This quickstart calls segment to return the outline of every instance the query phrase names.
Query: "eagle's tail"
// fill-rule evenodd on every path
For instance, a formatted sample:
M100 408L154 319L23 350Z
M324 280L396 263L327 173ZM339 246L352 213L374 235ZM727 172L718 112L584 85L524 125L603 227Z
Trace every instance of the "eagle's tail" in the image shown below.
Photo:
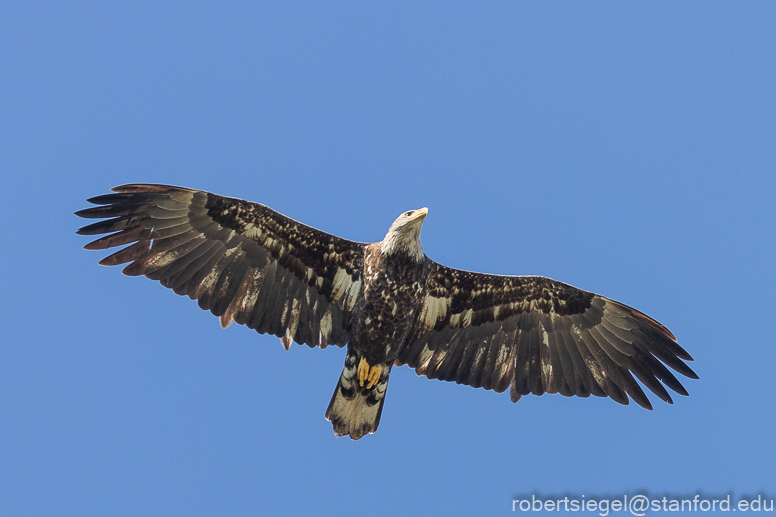
M344 368L325 415L326 419L332 422L335 435L340 436L350 435L351 439L357 440L368 433L374 433L377 429L379 424L392 363L370 366L368 362L356 351L349 349L347 354Z

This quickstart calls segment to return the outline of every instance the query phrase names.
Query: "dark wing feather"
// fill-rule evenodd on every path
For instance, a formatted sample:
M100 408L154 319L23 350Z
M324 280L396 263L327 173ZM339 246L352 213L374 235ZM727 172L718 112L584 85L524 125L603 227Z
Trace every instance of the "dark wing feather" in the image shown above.
M99 261L104 265L128 264L123 271L126 275L145 275L180 294L198 300L199 306L219 317L224 327L235 321L263 333L271 333L281 338L287 349L293 341L311 346L344 345L348 341L353 307L360 291L364 244L339 238L299 223L263 205L179 187L137 184L114 187L114 193L89 199L96 207L76 212L82 218L108 218L82 228L77 233L85 235L109 234L86 245L85 249L104 249L130 245Z
M544 277L528 276L499 276L457 270L433 263L427 285L426 294L409 337L396 362L414 367L419 375L502 392L511 386L510 394L513 402L527 394L560 393L565 396L606 396L627 405L630 397L644 408L651 409L650 402L636 379L663 400L670 403L672 399L662 384L683 395L688 393L665 365L688 377L698 377L682 360L693 360L667 328L637 310L612 300Z

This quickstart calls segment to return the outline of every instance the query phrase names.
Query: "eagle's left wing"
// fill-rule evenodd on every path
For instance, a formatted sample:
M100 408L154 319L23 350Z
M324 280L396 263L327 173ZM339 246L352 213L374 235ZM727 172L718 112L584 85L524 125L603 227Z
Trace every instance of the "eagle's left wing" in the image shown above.
M651 404L633 375L665 402L673 403L661 382L683 396L688 393L665 365L690 378L698 377L682 360L692 360L668 329L653 319L626 305L548 278L535 276L500 276L457 270L433 263L425 295L410 335L396 362L414 367L419 375L502 392L509 386L513 403L526 394L560 393L566 396L607 396L623 404L628 404L628 395L644 408L651 409Z
M288 349L293 341L310 346L344 345L349 338L353 309L360 292L364 244L340 238L295 221L261 204L180 187L146 184L115 186L113 194L90 198L90 202L100 206L76 212L83 218L108 218L82 228L77 233L85 235L109 234L86 245L85 249L104 249L131 244L99 262L104 265L128 264L123 271L127 275L145 275L177 293L198 300L199 306L219 317L223 327L234 321L262 333L275 334Z

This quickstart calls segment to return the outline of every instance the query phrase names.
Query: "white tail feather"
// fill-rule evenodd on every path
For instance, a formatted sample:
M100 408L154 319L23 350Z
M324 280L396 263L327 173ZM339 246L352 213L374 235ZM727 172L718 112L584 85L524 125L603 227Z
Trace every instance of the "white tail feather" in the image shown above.
M356 440L367 434L375 432L378 426L384 399L379 400L375 405L369 405L367 401L367 394L355 392L352 398L346 398L343 394L339 382L326 413L326 419L332 422L335 435L340 436L350 435L351 439Z

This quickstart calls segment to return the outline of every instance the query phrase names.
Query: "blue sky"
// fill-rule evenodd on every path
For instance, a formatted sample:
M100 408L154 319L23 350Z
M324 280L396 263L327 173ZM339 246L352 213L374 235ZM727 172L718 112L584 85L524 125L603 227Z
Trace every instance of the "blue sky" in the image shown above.
M4 192L0 323L0 515L506 515L517 495L719 494L776 496L773 309L776 212L776 3L556 2L237 3L5 2L0 9L0 167ZM448 266L493 273L546 275L633 305L667 325L691 354L700 379L683 382L691 394L668 406L653 396L654 412L600 398L527 397L512 405L508 396L418 377L406 367L394 370L379 431L356 442L334 436L323 415L345 359L341 349L284 351L278 340L235 325L222 331L216 318L149 280L123 277L118 269L97 266L101 254L80 249L88 240L75 234L85 199L128 182L170 183L259 201L303 222L356 241L379 241L398 213L428 205L422 241L427 255Z

